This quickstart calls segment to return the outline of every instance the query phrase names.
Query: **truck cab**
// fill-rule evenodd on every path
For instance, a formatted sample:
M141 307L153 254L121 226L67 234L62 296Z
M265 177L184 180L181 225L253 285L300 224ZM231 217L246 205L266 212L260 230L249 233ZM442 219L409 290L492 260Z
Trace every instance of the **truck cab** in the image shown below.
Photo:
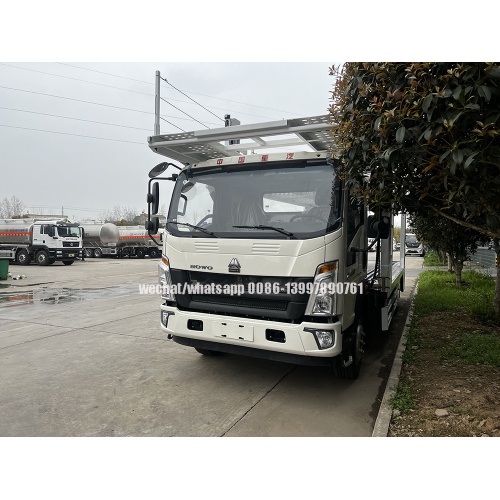
M203 355L213 355L223 352L259 357L298 364L329 366L339 376L352 379L358 376L367 334L373 335L388 328L404 283L404 263L392 263L392 215L389 211L369 219L365 204L358 202L346 188L338 173L339 163L326 150L332 140L324 134L329 127L325 116L269 124L201 131L197 142L174 135L149 137L150 146L154 151L179 161L194 156L202 161L191 162L167 179L175 182L166 224L166 233L159 270L159 280L162 286L161 327L167 336L180 344L193 347ZM312 133L309 152L246 154L234 150L243 146L228 143L239 133L254 140L251 149L260 144L270 145L272 141L262 135L300 134L302 145L307 132ZM151 189L150 180L148 198L150 204L148 228L152 234L158 229L150 207L158 205L159 187ZM368 269L368 237L377 239L377 269ZM202 144L216 149L215 157L204 159ZM151 180L162 170L155 168Z

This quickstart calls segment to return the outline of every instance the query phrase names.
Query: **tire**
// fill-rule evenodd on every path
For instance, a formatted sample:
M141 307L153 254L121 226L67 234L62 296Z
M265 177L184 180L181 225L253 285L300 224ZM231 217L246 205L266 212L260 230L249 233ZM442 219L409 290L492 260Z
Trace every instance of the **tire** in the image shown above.
M157 258L159 257L159 253L158 249L154 248L151 248L149 252L149 257L152 258Z
M75 262L73 260L69 261L71 260L64 260L62 261L64 265L71 265Z
M94 252L94 257L97 258L101 258L103 254L102 255L102 250L99 248L95 248L93 254Z
M209 350L207 349L195 348L196 351L201 354L207 356L219 356L221 353L217 351Z
M48 254L45 250L40 250L36 255L36 263L41 266L45 266L49 265L50 262Z
M364 340L364 332L362 323L360 320L351 332L346 332L342 335L348 335L349 337L346 343L343 338L343 348L348 352L344 352L334 358L332 367L335 375L340 378L347 379L354 379L358 378L362 359ZM346 363L345 357L348 358Z
M28 251L23 249L24 250L21 250L17 253L16 260L19 265L29 265L31 262L31 256L30 256Z
M51 265L55 263L56 261L56 259L54 258L49 258L49 265Z
M94 257L94 253L92 249L85 248L83 251L84 258L89 258Z
M136 257L140 259L144 258L145 254L145 250L142 248L136 248L135 253Z

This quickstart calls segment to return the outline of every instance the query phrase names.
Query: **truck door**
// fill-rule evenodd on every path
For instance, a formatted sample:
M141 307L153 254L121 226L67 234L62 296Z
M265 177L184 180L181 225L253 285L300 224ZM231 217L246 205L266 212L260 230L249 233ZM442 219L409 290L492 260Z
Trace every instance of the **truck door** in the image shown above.
M350 200L348 195L347 212L347 236L346 259L346 273L344 283L353 284L349 291L344 290L343 299L344 297L344 321L343 328L350 326L354 320L355 313L356 293L351 293L357 285L361 282L365 275L366 271L366 254L362 252L352 252L351 248L362 249L366 249L365 218L365 210L364 205L355 200Z
M45 228L48 226L44 225L34 224L33 227L33 245L41 245L45 244L45 239L47 236L45 233Z

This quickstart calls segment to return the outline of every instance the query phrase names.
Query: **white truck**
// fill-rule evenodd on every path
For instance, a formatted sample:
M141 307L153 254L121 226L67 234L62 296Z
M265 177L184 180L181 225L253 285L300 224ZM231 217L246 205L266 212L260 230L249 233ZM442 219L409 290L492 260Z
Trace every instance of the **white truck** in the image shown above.
M60 219L49 220L43 219L0 219L0 257L8 259L21 265L27 265L34 261L38 264L43 266L52 264L57 261L61 261L66 265L71 265L77 258L81 257L82 245L82 239L78 223L74 223Z
M182 168L173 163L162 163L151 170L148 188L148 230L152 236L158 231L159 183L155 179L175 182L166 225L167 234L158 271L162 287L161 328L170 339L210 356L220 353L230 353L300 364L330 366L338 377L353 378L358 377L365 341L389 328L404 282L404 251L398 262L392 261L393 215L389 210L368 218L366 206L351 197L338 173L338 161L326 152L331 143L327 115L148 137L149 146L154 152L184 164ZM296 145L308 146L311 152L288 152L248 154L241 149L254 150ZM374 268L368 265L368 238L377 238ZM180 170L167 177L160 177L170 165Z
M121 258L125 256L143 258L146 256L153 258L159 257L160 253L158 247L149 237L147 232L144 228L137 226L117 226L111 223L102 223L94 221L82 221L80 224L83 231L83 250L85 258L94 257L99 258L105 256L112 256ZM161 241L161 234L153 236L155 240Z

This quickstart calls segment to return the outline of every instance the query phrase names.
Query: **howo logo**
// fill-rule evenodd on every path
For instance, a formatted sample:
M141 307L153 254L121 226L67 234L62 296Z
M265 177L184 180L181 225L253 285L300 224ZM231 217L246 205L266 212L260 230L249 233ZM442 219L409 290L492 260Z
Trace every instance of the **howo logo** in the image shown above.
M213 270L213 267L211 266L194 265L190 265L191 270L192 269L207 270Z
M241 267L240 263L239 262L236 258L233 258L230 262L228 266L228 270L229 272L240 273Z

